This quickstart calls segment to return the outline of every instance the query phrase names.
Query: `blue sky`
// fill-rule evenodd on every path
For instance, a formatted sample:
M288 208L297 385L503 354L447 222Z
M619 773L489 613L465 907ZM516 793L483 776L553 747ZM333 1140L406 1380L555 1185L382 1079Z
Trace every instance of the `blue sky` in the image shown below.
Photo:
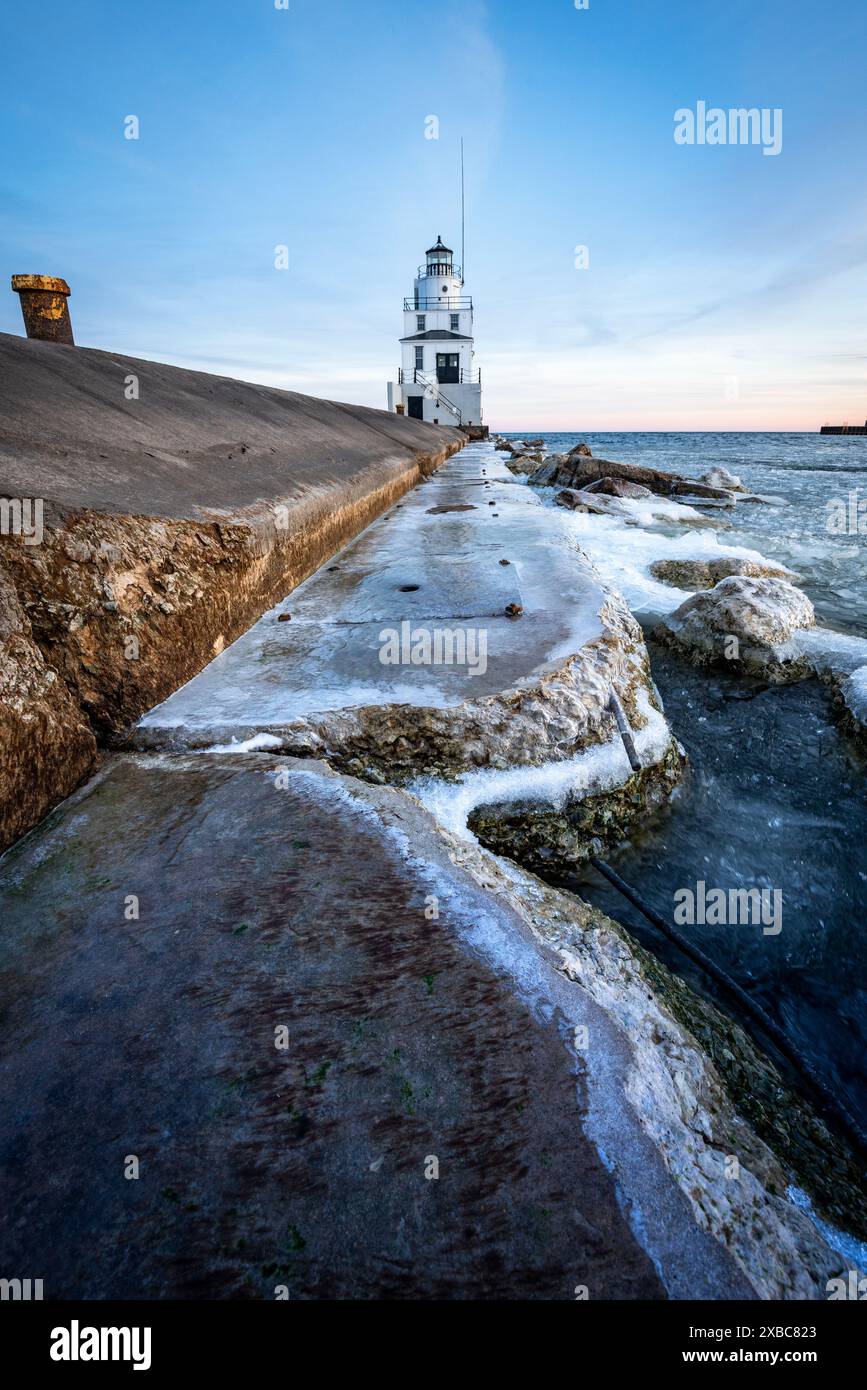
M723 4L594 0L582 11L570 0L290 0L283 11L271 0L5 1L0 19L4 69L0 143L0 331L23 331L8 276L19 271L61 274L73 284L72 317L78 342L380 407L398 364L402 301L425 247L438 235L459 246L459 138L467 142L467 291L473 294L486 419L496 428L596 429L815 428L824 421L867 419L867 102L867 7L848 0L729 0ZM757 146L677 146L673 112L701 100L713 106L782 108L783 152L767 158ZM124 139L124 117L139 117L140 140ZM289 270L274 269L274 247L289 247ZM589 247L589 269L575 269L575 247ZM424 139L429 115L439 118L439 140Z

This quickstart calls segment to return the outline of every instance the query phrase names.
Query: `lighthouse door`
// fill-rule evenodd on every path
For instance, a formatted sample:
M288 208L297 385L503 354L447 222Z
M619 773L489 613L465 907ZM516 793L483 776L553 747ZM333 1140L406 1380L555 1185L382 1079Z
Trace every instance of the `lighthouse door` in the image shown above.
M460 378L459 367L459 354L437 353L436 357L437 365L437 378L440 384L451 383L459 383Z
M423 413L424 399L422 395L412 395L407 397L408 414L410 418L423 419Z

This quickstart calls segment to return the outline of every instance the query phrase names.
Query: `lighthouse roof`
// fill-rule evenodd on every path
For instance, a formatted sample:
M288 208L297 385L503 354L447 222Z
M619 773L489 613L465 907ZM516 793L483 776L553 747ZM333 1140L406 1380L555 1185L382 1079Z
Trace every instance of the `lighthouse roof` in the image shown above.
M436 244L426 251L426 255L428 255L442 251L452 255L452 248L448 248L442 241L441 237L438 236Z
M401 342L416 342L432 340L444 340L473 341L469 336L455 332L446 330L427 330L429 331L420 332L400 339Z

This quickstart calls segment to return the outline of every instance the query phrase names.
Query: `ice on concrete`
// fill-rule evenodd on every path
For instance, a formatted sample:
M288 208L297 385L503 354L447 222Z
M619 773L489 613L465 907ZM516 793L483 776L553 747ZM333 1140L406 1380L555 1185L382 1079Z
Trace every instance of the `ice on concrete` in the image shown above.
M475 840L467 822L473 811L483 805L513 802L539 802L558 810L568 798L594 795L620 786L630 778L632 771L620 734L616 734L607 742L588 748L569 760L548 763L540 766L505 769L485 769L463 774L456 783L430 778L420 778L409 787L443 827L461 838ZM634 733L634 742L641 761L646 766L656 763L663 757L671 742L671 734L664 716L643 695L639 697L639 707L647 723Z
M280 739L267 733L260 733L244 740L231 742L227 744L214 746L210 751L214 753L235 753L239 754L257 751L265 751L278 748L282 745Z
M263 730L278 735L281 727L322 712L371 706L408 705L441 708L527 684L545 664L576 652L603 633L599 611L608 598L596 572L575 544L567 516L515 481L487 445L470 446L394 507L222 653L199 674L141 720L139 743L148 744L148 730L213 731L215 741L244 740ZM389 636L406 621L414 632L455 631L468 644L485 632L486 661L442 664L388 664L381 659ZM511 605L524 611L517 621L505 615Z

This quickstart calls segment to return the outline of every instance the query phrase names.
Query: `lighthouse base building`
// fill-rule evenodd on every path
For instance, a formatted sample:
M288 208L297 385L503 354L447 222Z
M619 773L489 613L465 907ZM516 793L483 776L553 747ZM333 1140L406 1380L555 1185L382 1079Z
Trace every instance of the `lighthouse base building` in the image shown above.
M402 361L397 380L388 383L388 410L433 423L469 427L473 434L482 433L481 374L474 364L473 299L465 294L461 268L453 263L453 252L439 239L426 253L426 263L418 268L412 297L404 300L404 330L400 340Z

